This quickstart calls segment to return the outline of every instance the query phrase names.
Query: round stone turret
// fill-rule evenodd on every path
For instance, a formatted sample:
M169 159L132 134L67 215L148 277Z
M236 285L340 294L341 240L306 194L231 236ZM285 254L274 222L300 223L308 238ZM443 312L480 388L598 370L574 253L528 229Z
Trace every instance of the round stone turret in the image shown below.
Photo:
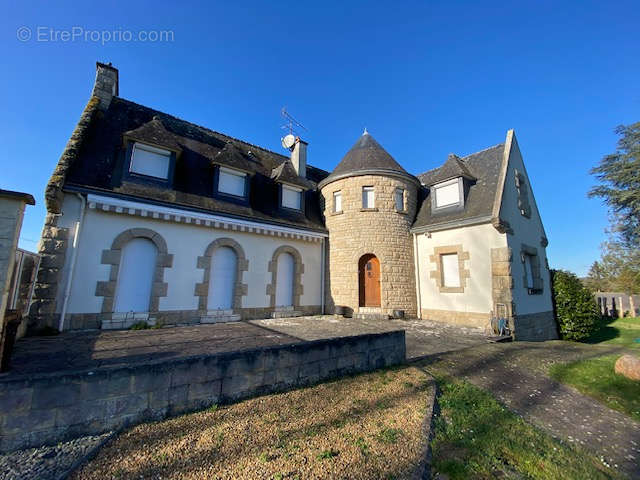
M322 199L326 225L329 232L326 284L326 301L329 312L335 311L337 307L344 307L355 314L378 315L391 315L396 310L403 310L407 316L415 316L417 312L412 238L409 231L416 214L418 192L420 184L417 178L407 173L372 136L365 132L329 176L319 184Z

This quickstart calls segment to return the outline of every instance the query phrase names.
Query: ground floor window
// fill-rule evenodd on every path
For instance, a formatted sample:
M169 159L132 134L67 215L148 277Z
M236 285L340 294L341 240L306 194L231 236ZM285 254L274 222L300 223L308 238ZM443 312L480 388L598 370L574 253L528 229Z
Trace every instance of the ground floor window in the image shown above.
M122 255L119 268L115 300L114 312L145 312L149 311L154 274L156 266L157 248L153 242L146 238L134 238L127 243L122 250Z

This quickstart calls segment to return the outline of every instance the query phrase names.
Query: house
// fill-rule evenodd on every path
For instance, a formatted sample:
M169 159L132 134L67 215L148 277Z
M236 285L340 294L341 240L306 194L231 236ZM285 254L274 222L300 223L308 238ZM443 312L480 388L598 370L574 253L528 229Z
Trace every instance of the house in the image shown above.
M33 325L50 325L60 329L125 328L139 321L186 324L337 312L379 319L402 315L488 328L492 315L508 318L517 339L555 339L546 253L547 240L513 130L508 132L506 142L464 158L451 155L441 167L416 176L409 173L366 131L331 173L307 164L307 143L295 137L288 157L120 98L117 69L99 62L93 93L45 191L47 214L40 247L42 258L31 311Z

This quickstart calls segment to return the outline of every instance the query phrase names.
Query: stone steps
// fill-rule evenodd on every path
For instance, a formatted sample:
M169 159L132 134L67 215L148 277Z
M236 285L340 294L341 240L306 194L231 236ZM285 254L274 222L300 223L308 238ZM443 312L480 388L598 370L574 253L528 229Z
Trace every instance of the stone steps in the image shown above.
M389 320L390 316L388 314L378 313L363 313L357 312L359 313L354 313L352 317L355 319L364 320L374 320L376 321Z
M271 317L275 319L280 318L299 317L305 315L301 312L292 310L280 310L272 312Z
M226 315L208 315L200 317L200 324L204 324L223 323L228 322L238 321L242 318L240 314L230 314Z

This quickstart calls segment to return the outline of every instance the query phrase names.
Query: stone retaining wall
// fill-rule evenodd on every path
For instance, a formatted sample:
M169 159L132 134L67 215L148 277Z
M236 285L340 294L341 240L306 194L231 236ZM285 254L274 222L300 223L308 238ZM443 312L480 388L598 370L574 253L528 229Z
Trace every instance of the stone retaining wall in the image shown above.
M295 388L342 375L372 370L405 362L405 331L390 332L329 339L211 355L207 355L108 369L45 375L29 375L0 379L0 452L53 443L78 436L118 430L139 422L154 420L252 396Z

